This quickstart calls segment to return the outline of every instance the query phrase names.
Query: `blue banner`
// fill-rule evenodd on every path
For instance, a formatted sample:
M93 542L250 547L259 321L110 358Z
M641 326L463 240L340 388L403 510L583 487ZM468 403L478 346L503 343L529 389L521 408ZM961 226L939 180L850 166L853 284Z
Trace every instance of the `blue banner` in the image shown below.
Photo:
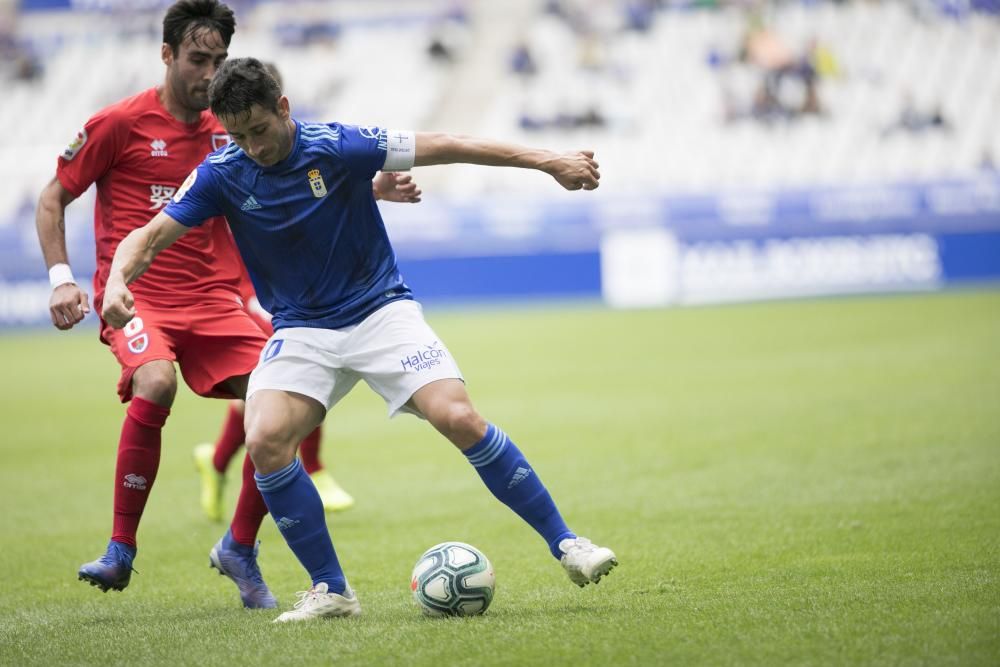
M432 302L540 298L604 298L615 306L643 306L918 289L939 289L951 285L1000 280L1000 176L991 172L972 179L873 186L619 198L603 190L590 194L571 193L543 200L500 198L469 203L444 203L428 198L419 205L385 205L382 210L405 277L421 300ZM48 284L30 207L22 207L13 220L0 221L0 326L47 324ZM90 192L67 211L67 246L76 277L89 283L96 266L91 216L93 196Z

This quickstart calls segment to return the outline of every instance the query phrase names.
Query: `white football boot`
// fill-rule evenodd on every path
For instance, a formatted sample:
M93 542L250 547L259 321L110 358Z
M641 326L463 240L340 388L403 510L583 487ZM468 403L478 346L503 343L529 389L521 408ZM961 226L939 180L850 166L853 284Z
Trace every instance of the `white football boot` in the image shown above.
M347 617L357 616L361 614L361 606L353 590L348 586L343 595L328 592L328 584L321 582L308 591L301 591L297 593L300 598L292 610L283 613L273 622L284 622L308 620L318 618Z
M596 584L618 564L615 554L610 549L594 545L589 539L581 537L563 539L559 544L559 549L563 554L560 561L572 582L582 587L592 582Z

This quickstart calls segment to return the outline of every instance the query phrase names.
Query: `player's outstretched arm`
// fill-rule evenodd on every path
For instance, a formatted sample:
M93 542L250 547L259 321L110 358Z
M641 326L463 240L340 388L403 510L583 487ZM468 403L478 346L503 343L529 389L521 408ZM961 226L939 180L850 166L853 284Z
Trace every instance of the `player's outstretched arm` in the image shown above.
M592 190L598 188L600 175L593 151L579 151L559 154L548 150L533 148L487 139L439 133L419 133L415 133L415 166L461 163L534 169L550 174L561 186L569 190Z
M77 285L69 265L65 239L65 209L75 198L61 183L55 176L41 193L36 211L36 227L40 245L50 276L50 282L53 288L49 305L50 317L54 326L61 330L68 330L81 321L90 310L87 293Z
M165 213L160 212L147 224L130 232L117 247L110 270L105 290L102 314L103 319L114 328L119 329L124 327L135 315L133 296L126 286L140 277L150 266L158 253L170 245L190 229L181 224Z

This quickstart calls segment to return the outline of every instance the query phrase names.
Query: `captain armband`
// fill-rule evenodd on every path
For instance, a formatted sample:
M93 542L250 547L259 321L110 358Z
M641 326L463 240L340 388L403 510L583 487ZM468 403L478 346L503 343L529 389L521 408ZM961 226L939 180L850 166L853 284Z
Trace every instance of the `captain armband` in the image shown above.
M409 131L387 130L386 157L382 171L407 171L413 167L415 159L415 132Z

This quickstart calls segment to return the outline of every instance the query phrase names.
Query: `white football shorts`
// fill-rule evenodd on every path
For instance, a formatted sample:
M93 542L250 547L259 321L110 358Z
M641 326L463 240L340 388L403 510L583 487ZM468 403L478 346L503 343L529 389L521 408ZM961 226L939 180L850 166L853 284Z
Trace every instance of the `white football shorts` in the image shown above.
M257 366L250 376L247 397L262 389L278 390L303 394L323 404L328 411L362 379L385 400L391 417L403 411L414 412L403 406L417 390L433 381L452 378L464 380L452 355L424 319L420 304L411 300L400 300L384 306L356 325L337 330L302 327L284 328L274 334L263 349Z

